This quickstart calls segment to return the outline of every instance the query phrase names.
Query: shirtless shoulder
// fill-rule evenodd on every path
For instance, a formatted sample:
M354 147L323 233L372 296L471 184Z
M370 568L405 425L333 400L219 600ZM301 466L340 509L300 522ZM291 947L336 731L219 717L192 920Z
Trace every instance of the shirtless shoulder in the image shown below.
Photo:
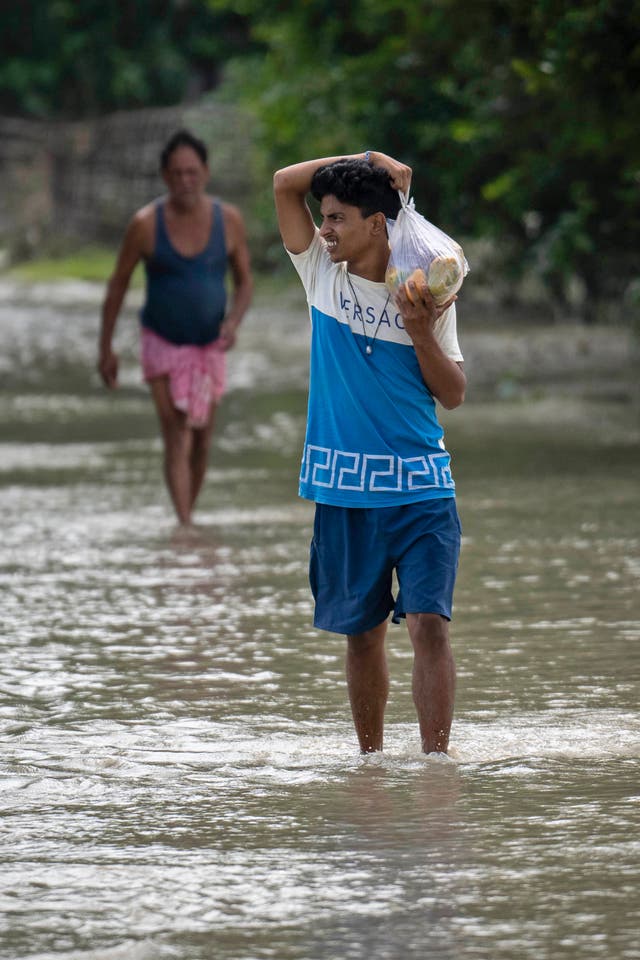
M225 202L221 202L223 217L225 236L225 241L230 254L237 246L245 241L245 227L243 218L239 208L232 204Z
M152 202L139 209L132 218L127 229L127 239L132 247L136 248L140 256L147 258L152 254L154 247L156 212L156 202Z

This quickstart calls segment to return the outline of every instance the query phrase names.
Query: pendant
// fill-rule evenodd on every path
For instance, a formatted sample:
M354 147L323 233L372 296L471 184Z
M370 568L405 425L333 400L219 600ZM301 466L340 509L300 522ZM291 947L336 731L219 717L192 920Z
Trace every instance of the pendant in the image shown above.
M367 345L365 351L367 355L371 355L372 353L372 346L368 344Z

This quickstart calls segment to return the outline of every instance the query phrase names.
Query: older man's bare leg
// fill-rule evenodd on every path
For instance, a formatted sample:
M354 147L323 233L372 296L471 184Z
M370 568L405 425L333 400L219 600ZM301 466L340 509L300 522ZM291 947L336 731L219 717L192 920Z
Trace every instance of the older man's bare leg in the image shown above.
M193 445L193 430L187 426L186 415L174 407L170 394L168 377L162 376L149 381L152 394L159 420L164 444L164 474L167 487L180 523L187 526L191 523L192 499L192 475L191 461Z

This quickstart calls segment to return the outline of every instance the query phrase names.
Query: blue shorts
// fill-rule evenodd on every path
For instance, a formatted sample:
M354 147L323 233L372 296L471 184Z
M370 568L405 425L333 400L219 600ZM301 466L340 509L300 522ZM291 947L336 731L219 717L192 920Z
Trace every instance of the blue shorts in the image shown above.
M392 609L394 622L408 613L436 613L450 620L460 546L461 530L454 498L436 498L392 507L353 508L316 504L313 539L311 544L309 578L315 602L314 626L328 631L353 635L373 628L385 620ZM392 592L392 574L395 569L399 591L395 601Z

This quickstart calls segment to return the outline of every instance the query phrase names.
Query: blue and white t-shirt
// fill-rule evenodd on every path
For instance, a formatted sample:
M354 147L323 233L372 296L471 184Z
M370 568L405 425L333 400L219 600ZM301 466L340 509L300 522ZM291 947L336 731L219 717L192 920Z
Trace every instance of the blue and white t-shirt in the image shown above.
M346 262L332 263L318 230L309 248L301 254L289 254L306 290L312 326L308 415L299 486L300 496L317 502L348 507L383 507L455 495L455 487L433 397L423 380L415 350L396 307L384 284L346 273ZM436 323L435 334L445 354L454 361L463 360L457 340L455 306L451 306Z

